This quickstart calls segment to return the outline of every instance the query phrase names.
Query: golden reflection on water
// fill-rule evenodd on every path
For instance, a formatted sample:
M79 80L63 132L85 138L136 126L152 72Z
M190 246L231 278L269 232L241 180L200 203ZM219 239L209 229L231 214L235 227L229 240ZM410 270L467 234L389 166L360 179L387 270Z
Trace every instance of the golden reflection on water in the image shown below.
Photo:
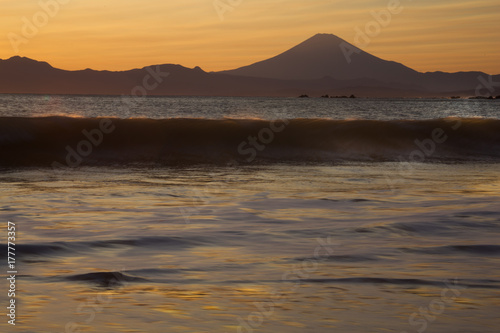
M495 233L472 228L477 225L494 226L498 219L492 210L492 200L500 197L497 165L470 170L465 166L418 165L411 176L397 178L395 191L390 191L384 175L385 170L397 175L398 165L374 166L274 167L250 170L230 179L208 177L206 169L192 170L181 177L167 170L141 172L110 170L99 173L77 170L71 174L47 182L47 172L36 171L6 175L0 195L3 209L23 222L19 235L22 244L59 244L64 249L26 256L21 267L19 318L24 330L60 332L67 322L76 322L81 331L97 332L186 332L215 332L236 331L239 317L244 318L256 311L256 303L272 304L274 312L260 330L293 333L306 331L314 323L319 331L366 332L364 321L387 331L407 330L408 315L440 296L442 285L412 285L368 282L364 283L339 282L334 279L362 278L444 280L456 277L467 279L498 279L498 257L464 254L425 254L447 245L499 244ZM482 321L493 322L500 304L498 289L469 288L433 325L436 331L442 331L444 322L455 328L453 318L482 317ZM146 277L144 282L127 282L106 288L93 281L68 281L67 276L122 270L130 276ZM333 252L338 258L314 258L316 240L331 233L341 244ZM283 274L298 269L305 259L316 260L318 268L306 274L306 280L295 288L295 282L283 281ZM90 302L100 307L92 321L79 307ZM429 221L435 222L429 230L414 231ZM437 228L464 221L456 227L441 231ZM424 254L408 251L412 247L418 247ZM183 218L181 208L189 212L189 219ZM313 283L316 279L333 280Z

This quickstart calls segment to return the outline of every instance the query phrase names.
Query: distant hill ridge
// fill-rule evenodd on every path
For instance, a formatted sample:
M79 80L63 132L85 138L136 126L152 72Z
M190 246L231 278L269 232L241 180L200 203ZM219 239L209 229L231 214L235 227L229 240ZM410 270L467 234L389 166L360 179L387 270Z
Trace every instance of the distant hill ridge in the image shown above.
M178 65L169 64L157 65L124 71L98 71L89 69L76 71L68 71L55 68L48 63L17 56L4 60L0 60L0 93L73 94L114 94L171 95L229 96L297 96L301 94L307 94L311 96L352 94L369 97L433 97L459 95L463 96L486 95L500 95L500 75L491 76L481 72L470 72L448 73L441 72L421 73L399 63L381 59L361 50L332 34L317 34L296 46L274 57L246 66L231 70L207 73L198 67L191 69ZM164 73L160 83L144 78L148 76L155 78L159 76L153 72ZM346 48L357 52L346 55ZM154 87L154 89L144 89L145 81L148 88Z

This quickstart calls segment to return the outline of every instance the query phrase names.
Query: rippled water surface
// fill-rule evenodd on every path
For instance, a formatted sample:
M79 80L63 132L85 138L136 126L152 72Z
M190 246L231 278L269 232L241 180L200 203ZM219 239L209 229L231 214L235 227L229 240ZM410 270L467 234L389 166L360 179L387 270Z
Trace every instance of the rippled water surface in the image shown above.
M18 324L15 329L20 332L400 332L498 332L498 313L500 309L500 182L498 164L415 164L403 174L399 163L358 163L339 165L282 165L231 167L201 166L177 168L151 168L85 167L56 172L43 169L5 170L0 177L0 215L4 221L14 221L18 227ZM6 272L6 257L2 252L1 270ZM3 319L0 323L1 331L11 330Z
M208 118L212 119L231 118L250 118L269 119L290 118L355 119L391 120L396 119L430 119L452 117L468 118L473 117L499 118L500 100L482 100L416 99L371 99L367 98L349 99L299 98L233 97L153 97L141 98L113 96L30 95L18 95L0 94L0 116L35 117L57 115L85 117L150 118Z

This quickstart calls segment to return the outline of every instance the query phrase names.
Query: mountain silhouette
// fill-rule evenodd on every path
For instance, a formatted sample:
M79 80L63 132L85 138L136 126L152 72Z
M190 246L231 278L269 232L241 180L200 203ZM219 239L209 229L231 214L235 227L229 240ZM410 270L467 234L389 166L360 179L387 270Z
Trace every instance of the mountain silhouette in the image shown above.
M221 72L224 73L245 76L260 77L289 80L306 80L319 79L327 76L339 80L350 80L364 78L378 80L384 82L411 82L418 76L417 72L399 63L383 60L363 51L333 34L317 34L289 50L274 57L251 65L228 71Z
M399 63L378 58L331 34L317 34L296 46L274 57L238 69L208 73L197 67L192 69L173 64L156 65L124 71L97 71L92 69L69 71L55 68L47 63L17 56L4 60L0 60L0 93L69 94L113 95L136 94L138 90L150 95L240 96L295 96L306 94L310 96L333 95L353 95L371 97L437 97L457 95L464 96L474 96L477 92L477 86L486 82L500 82L500 75L491 76L481 72L470 72L448 73L441 72L421 73ZM154 89L144 90L145 78L153 72L169 73L157 84L153 84ZM481 90L485 94L493 94L491 86ZM149 86L156 81L149 81Z
M272 58L232 70L222 71L221 73L244 76L280 79L305 80L319 79L327 76L337 80L345 80L370 79L385 83L409 85L416 90L438 93L460 92L467 93L476 88L479 83L478 79L480 76L487 77L487 74L480 72L465 72L453 73L435 72L421 73L394 61L383 60L368 53L332 34L318 34L296 46Z

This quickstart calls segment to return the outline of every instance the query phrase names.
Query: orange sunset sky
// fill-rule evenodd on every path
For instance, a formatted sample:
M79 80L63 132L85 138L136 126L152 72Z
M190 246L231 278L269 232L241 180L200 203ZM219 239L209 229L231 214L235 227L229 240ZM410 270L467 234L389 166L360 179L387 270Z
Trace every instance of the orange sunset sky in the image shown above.
M378 57L399 62L419 71L483 71L490 74L500 74L500 28L500 0L494 0L300 0L123 0L0 0L0 58L5 59L18 55L49 62L55 67L72 70L90 68L96 69L123 70L155 64L174 63L190 67L199 66L208 72L239 67L274 56L292 47L317 33L331 33L355 44L355 29L365 30L365 25L374 19L371 13L388 9L388 2L400 2L401 12L392 15L388 24L380 28L380 32L371 38L369 45L360 48ZM34 17L40 19L38 31L31 36L22 36L27 21L33 22ZM12 47L13 36L24 38L17 51ZM42 4L51 4L52 15L43 14ZM227 11L218 14L215 4L221 10L226 6ZM57 2L59 9L52 6Z

